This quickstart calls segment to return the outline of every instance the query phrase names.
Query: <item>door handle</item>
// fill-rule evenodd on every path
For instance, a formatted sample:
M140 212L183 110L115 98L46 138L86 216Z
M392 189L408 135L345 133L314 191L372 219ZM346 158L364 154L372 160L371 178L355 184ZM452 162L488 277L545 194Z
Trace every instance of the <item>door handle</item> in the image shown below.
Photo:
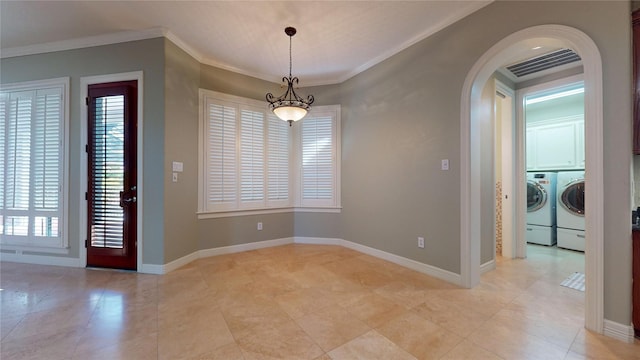
M126 192L122 191L120 193L120 207L124 208L126 204L132 203L136 203L137 201L137 200L136 196L134 196L126 198L124 197L125 193Z

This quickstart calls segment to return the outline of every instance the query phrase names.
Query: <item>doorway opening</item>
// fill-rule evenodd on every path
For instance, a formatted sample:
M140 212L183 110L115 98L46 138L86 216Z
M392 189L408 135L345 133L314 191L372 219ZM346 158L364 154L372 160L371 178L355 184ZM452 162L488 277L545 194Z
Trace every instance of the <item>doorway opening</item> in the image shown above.
M88 238L86 242L87 254L87 266L137 270L137 144L137 81L116 82L89 85L87 98L88 114L88 143L86 147L88 161L87 210Z
M142 271L146 271L142 258L144 240L143 235L143 141L143 73L139 71L126 73L82 77L80 81L81 109L81 151L79 199L80 203L79 231L80 265Z
M586 251L585 262L586 285L585 298L585 325L589 329L602 334L604 325L603 286L603 164L602 67L600 54L594 42L584 33L574 28L558 25L543 25L525 29L508 36L489 49L474 65L467 76L463 87L461 103L461 274L463 286L474 287L480 281L481 219L482 210L480 184L471 180L480 176L481 166L480 156L481 142L482 101L481 97L483 89L495 70L513 58L541 43L573 49L583 60L585 90L585 139L589 146L584 164L589 170L585 177L590 187L585 199L586 233L585 247ZM516 215L516 229L523 229L526 220L525 187L526 164L522 129L517 129L516 179L514 183ZM517 256L522 257L526 256L524 248ZM523 230L518 237L524 238Z

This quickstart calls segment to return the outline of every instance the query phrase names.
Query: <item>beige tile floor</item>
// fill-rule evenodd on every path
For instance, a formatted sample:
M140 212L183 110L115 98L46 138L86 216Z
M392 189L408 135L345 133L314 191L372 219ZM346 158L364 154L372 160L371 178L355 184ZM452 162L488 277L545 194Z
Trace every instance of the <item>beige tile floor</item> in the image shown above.
M472 290L464 289L390 263L340 247L307 245L290 245L202 259L163 276L146 275L123 272L5 263L0 264L1 309L0 314L0 359L246 359L606 359L640 359L640 342L628 344L583 330L584 294L558 285L569 275L584 268L582 254L552 248L529 246L528 260L498 260L497 269L483 275L481 285Z

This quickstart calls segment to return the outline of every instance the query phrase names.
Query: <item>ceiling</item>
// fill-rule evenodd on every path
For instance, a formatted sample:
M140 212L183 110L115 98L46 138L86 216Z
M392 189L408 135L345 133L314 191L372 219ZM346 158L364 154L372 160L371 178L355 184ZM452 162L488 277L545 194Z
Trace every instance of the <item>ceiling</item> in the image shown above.
M295 26L299 32L292 38L293 75L298 76L303 86L339 83L376 64L490 3L483 0L460 1L178 1L11 1L1 0L0 5L0 57L8 57L161 36L166 36L203 63L278 83L289 72L288 37L284 33L285 26Z

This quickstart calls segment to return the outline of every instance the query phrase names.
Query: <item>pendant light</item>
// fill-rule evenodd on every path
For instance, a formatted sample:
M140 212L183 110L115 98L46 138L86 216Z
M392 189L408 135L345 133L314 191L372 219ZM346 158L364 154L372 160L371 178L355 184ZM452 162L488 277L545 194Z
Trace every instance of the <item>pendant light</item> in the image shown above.
M289 75L290 76L282 78L283 84L286 83L287 89L284 94L276 98L270 93L266 93L266 99L269 103L269 107L276 116L281 119L289 122L290 126L295 121L302 119L310 109L311 105L314 101L314 96L308 95L306 100L297 95L294 89L294 83L297 85L299 81L298 77L292 77L292 62L291 47L292 37L296 34L297 30L292 27L285 28L285 33L289 38L290 42L289 51L290 58Z

